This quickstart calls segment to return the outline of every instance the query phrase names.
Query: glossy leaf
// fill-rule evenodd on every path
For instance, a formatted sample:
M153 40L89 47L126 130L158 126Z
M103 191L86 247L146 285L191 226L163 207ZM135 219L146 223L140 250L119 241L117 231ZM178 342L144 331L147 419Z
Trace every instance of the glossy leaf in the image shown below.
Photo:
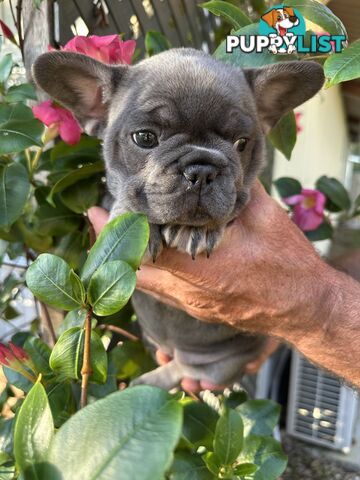
M124 341L110 352L110 361L114 364L117 378L123 380L131 380L142 374L154 369L157 366L149 353L141 342Z
M30 391L21 407L17 417L14 433L14 452L17 465L19 469L27 480L40 480L43 478L40 474L37 465L43 461L45 457L54 433L54 428L52 416L45 390L41 383L37 382Z
M84 287L80 279L76 273L72 269L70 272L70 282L74 296L79 304L83 305L85 304L86 296Z
M332 238L334 231L332 226L326 219L317 229L312 231L304 232L305 235L311 242L320 241Z
M37 374L41 373L44 376L52 374L49 364L49 360L51 352L51 350L49 346L39 338L31 336L24 342L24 349L29 355L36 369Z
M60 195L62 203L71 210L76 213L82 213L86 212L89 208L97 204L98 200L99 192L99 188L94 177L89 179L83 180L78 181L78 182L62 191Z
M67 310L72 310L82 305L78 298L78 296L71 283L71 270L67 263L61 258L51 254L41 254L29 267L26 274L26 281L28 286L35 296L47 304L56 308Z
M54 372L65 379L80 379L83 360L84 342L84 338L85 332L83 328L77 327L73 327L63 333L55 344L50 357L50 366ZM89 380L98 383L105 383L107 376L107 357L106 352L100 338L95 331L91 331L91 366L93 372Z
M336 211L347 210L351 207L351 201L349 195L347 191L344 187L337 179L325 176L321 176L316 183L316 188L326 195L327 199L328 199L339 209ZM328 205L325 206L328 207Z
M235 391L231 392L229 396L227 396L224 400L224 405L229 408L235 409L238 406L246 401L248 397L244 389L239 391Z
M281 118L281 119L271 131L268 136L269 139L273 146L281 152L289 160L290 160L293 149L296 143L297 135L297 130L294 112L292 111Z
M145 40L145 47L149 57L167 50L171 48L171 45L168 39L164 35L157 31L150 30L146 33Z
M24 83L19 85L15 85L9 88L5 96L4 97L5 101L11 103L20 102L28 100L37 100L36 92L34 86L28 83Z
M0 125L11 120L18 120L24 122L35 119L34 118L31 108L21 103L12 105L4 104L0 104Z
M12 54L8 53L1 58L0 63L0 83L2 84L6 82L11 72L13 64Z
M0 165L0 209L1 213L0 218L0 228L4 228L6 229L12 225L22 213L26 204L30 190L30 183L26 169L21 163L10 163L12 164Z
M347 35L345 27L339 18L326 6L315 0L286 0L286 6L296 8L302 16L323 28L327 32L333 35Z
M208 452L202 457L208 469L215 477L215 478L219 478L218 476L220 471L221 465L221 463L214 452Z
M120 310L129 300L136 286L136 276L134 271L126 262L118 261L107 262L98 268L90 279L88 290L88 298L93 310L96 315L104 316L113 314Z
M79 225L80 217L70 210L65 207L60 205L55 208L48 204L42 204L36 213L36 219L37 217L39 231L41 231L42 235L61 236L65 235L65 234L74 232Z
M205 403L194 402L187 399L184 403L184 415L183 432L182 432L184 439L196 448L202 446L206 447L208 449L212 448L215 432L216 424L219 418L218 413Z
M340 53L329 56L325 62L324 67L324 72L327 80L326 85L328 87L338 84L345 81L356 79L360 77L360 40L357 40L347 48L346 48Z
M236 408L236 410L241 416L244 426L244 436L253 435L272 435L273 431L279 420L281 407L276 403L270 400L248 400Z
M183 451L175 452L175 456L173 464L171 468L171 472L169 478L171 480L212 480L216 477L209 471L206 465L200 455L196 454L192 454L188 452Z
M297 180L293 178L289 177L281 177L273 182L279 194L282 198L286 198L290 196L296 195L301 193L302 188L301 183Z
M233 26L237 30L243 27L252 23L249 17L245 14L239 8L232 4L224 1L213 0L208 2L198 5L208 10L213 14L221 17Z
M3 372L9 384L13 385L17 388L25 392L28 392L32 388L34 382L31 382L28 378L24 377L21 373L18 372L13 370L6 366L3 366Z
M51 190L47 200L53 204L53 198L55 193L61 192L70 186L76 183L80 180L85 179L97 173L103 172L104 166L102 161L98 161L90 164L84 165L81 167L67 173L59 180L56 183Z
M43 133L44 127L42 123L35 119L27 121L11 120L0 125L0 155L19 152L31 146L41 146L41 137Z
M254 474L258 469L258 466L252 463L243 463L239 465L237 465L234 469L234 473L238 476L242 477Z
M251 463L257 465L258 469L252 477L255 480L276 480L285 470L287 463L287 458L282 451L280 444L274 439L270 437L256 436L250 435L244 443L244 447L238 459L238 463Z
M242 419L238 412L227 408L220 417L216 425L214 441L214 453L223 465L230 465L235 461L242 449L244 438L244 428Z
M90 251L87 259L84 265L81 277L86 286L94 272L102 265L107 262L115 260L121 260L129 264L132 268L137 269L147 246L149 235L149 227L145 216L138 214L125 214L116 218L107 224L103 229L94 245Z
M81 410L60 428L52 443L47 460L48 468L44 477L54 480L73 480L75 471L77 480L108 480L119 476L119 471L123 479L160 480L164 477L172 462L173 451L178 441L181 430L182 415L181 406L166 392L158 388L146 386L140 386L114 393Z
M71 311L67 313L64 319L59 326L57 330L57 334L60 335L66 331L67 330L73 327L83 327L84 325L85 320L87 312L85 309L77 309ZM93 318L92 321L94 321L96 326L96 319Z

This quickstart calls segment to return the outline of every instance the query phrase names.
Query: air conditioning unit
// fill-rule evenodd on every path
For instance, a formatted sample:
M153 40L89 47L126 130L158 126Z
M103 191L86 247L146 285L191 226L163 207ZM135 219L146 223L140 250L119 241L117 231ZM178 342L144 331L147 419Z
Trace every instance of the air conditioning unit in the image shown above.
M293 352L291 368L287 421L287 432L291 435L305 441L335 450L340 450L348 453L352 444L357 410L357 400L356 393L350 388L346 386L337 378L311 364L297 352Z

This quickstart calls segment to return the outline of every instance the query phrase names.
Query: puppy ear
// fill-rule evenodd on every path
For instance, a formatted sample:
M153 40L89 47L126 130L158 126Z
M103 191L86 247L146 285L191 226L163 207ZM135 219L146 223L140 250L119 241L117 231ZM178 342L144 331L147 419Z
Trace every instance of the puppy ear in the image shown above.
M123 65L113 66L107 65L81 54L69 52L49 52L38 57L33 66L33 77L38 85L48 94L61 104L71 110L87 132L92 135L101 135L106 125L110 100L116 88L129 67Z
M261 17L269 26L274 27L275 23L276 23L275 16L276 12L275 10L271 10L271 11L261 16Z
M261 124L265 133L269 132L281 118L285 114L314 96L321 88L324 82L324 75L322 67L315 62L309 61L288 61L260 68L250 69L244 69L245 76L253 92Z
M296 16L294 12L294 9L289 7L286 7L285 6L284 11L288 13L290 17Z

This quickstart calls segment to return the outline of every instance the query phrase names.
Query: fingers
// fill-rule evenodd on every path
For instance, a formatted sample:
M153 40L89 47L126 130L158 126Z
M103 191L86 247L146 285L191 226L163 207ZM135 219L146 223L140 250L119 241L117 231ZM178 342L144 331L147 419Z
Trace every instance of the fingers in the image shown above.
M96 235L97 237L109 219L109 213L104 209L100 207L95 207L90 208L87 213L88 213L88 217L93 227Z

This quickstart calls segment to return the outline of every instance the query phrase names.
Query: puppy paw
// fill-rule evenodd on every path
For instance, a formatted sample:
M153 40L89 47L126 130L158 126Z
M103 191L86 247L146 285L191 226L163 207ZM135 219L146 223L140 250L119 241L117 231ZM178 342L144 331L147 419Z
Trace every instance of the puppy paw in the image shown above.
M193 260L200 253L206 252L208 258L215 247L216 248L220 242L225 228L215 229L209 229L206 227L193 227L178 225L166 225L162 227L162 234L165 244L170 247L174 248L187 253L192 256Z
M145 260L151 260L155 262L157 257L159 256L163 248L163 240L161 232L161 226L154 224L149 224L150 230L149 242L147 252L145 255Z

